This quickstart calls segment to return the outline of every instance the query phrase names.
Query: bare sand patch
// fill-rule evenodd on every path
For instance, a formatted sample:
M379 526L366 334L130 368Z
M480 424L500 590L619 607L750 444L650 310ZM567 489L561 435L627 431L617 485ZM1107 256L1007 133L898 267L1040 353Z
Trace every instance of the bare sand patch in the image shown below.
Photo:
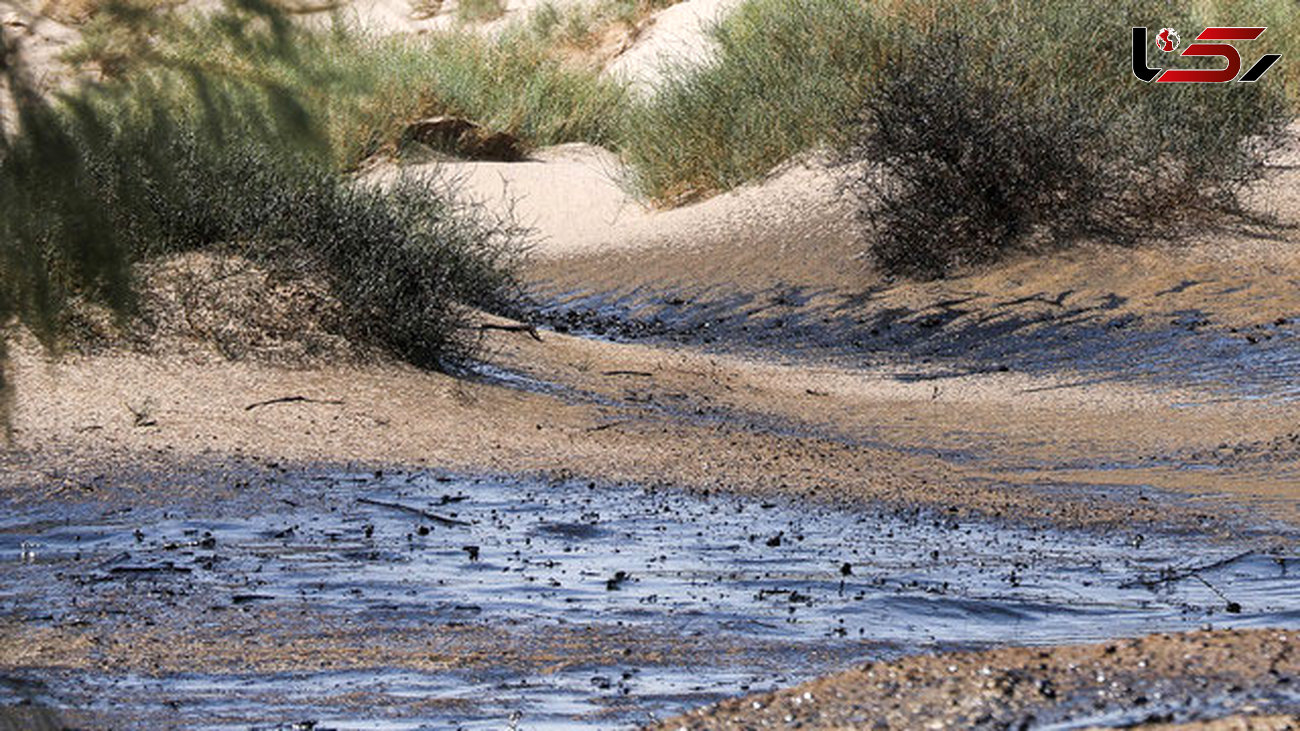
M655 14L631 47L607 65L606 72L626 79L637 93L652 94L665 77L664 69L673 66L696 65L709 62L713 46L708 31L729 12L740 4L739 0L686 0Z

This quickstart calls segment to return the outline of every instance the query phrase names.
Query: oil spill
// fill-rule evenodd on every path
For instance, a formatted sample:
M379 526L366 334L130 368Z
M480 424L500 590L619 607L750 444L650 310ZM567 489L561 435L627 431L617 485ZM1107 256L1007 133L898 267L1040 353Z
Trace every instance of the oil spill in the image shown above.
M1295 549L1214 543L1186 533L1106 534L957 519L946 513L824 505L585 483L407 473L291 472L255 496L126 511L99 504L8 506L0 523L0 619L29 627L60 628L105 637L141 623L182 646L240 616L257 628L259 648L311 636L327 627L351 626L369 645L345 667L325 668L273 654L234 667L196 656L183 670L125 659L82 671L30 665L0 669L10 684L27 683L27 701L117 725L163 727L349 728L628 727L730 696L782 686L863 661L934 649L1075 642L1215 625L1300 627L1300 556ZM454 636L440 662L425 661L399 638ZM0 689L0 705L18 703L16 692Z
M1183 310L1144 317L1120 310L1125 301L1117 295L1084 305L1066 304L1067 291L1056 299L1042 297L1003 302L985 312L967 309L961 299L918 310L874 304L872 291L852 298L836 292L782 288L756 293L730 292L724 289L612 292L555 292L537 284L532 306L519 315L555 330L622 341L672 342L786 359L814 357L849 365L893 368L903 381L934 380L1000 371L1040 374L1070 370L1087 380L1140 379L1159 385L1200 388L1235 398L1300 399L1300 337L1295 318L1266 322L1245 330L1217 328L1204 313Z

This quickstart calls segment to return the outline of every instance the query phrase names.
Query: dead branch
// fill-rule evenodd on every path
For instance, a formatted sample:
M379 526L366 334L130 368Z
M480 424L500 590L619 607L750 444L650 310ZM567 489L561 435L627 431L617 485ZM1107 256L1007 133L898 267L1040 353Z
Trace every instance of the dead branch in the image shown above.
M523 332L528 334L535 340L539 342L544 342L534 325L526 324L501 324L483 323L478 326L480 330L496 330L510 332Z
M315 399L299 395L271 399L250 404L245 407L245 411L251 411L257 408L276 404L293 403L309 403L333 405L342 405L345 403L341 400L327 400Z
M1229 613L1235 614L1240 613L1242 609L1240 604L1228 598L1223 592L1213 585L1202 576L1196 575L1194 577L1221 599L1225 604L1225 610Z
M1227 566L1258 553L1256 549L1251 549L1229 557L1207 564L1179 570L1170 569L1162 570L1159 578L1149 579L1138 579L1119 585L1123 590L1140 586L1150 589L1163 584L1178 582L1188 578L1195 577L1199 578L1198 574Z
M416 507L361 497L356 502L374 506L383 507L408 513L433 521L446 526L457 526L462 527L471 525L471 523L454 519L436 514Z

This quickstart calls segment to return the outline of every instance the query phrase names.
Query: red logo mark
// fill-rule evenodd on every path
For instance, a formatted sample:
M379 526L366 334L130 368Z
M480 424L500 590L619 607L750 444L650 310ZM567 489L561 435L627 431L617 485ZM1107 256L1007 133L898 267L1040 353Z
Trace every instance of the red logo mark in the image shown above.
M1168 83L1217 83L1234 81L1255 82L1275 63L1281 58L1280 54L1265 54L1237 80L1242 64L1240 54L1232 43L1192 43L1178 55L1190 57L1218 57L1226 60L1226 65L1220 69L1167 69L1151 68L1146 65L1145 53L1147 34L1146 27L1133 27L1133 73L1141 80ZM1252 41L1258 39L1267 27L1208 27L1196 37L1195 41ZM1179 36L1173 28L1161 28L1156 37L1156 42L1161 51L1171 52L1177 49L1180 43Z
M1157 45L1162 52L1171 52L1179 46L1180 42L1179 34L1172 28L1162 28L1157 35Z

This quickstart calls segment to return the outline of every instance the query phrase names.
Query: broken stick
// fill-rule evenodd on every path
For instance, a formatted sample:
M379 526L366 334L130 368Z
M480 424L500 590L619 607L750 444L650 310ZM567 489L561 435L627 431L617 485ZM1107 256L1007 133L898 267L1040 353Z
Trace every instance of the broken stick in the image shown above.
M416 507L361 497L356 502L410 513L446 526L470 526L471 523L454 519L436 514Z
M341 400L326 400L314 399L299 395L276 398L250 404L245 407L245 411L250 411L257 408L276 404L289 403L311 403L335 405L342 405L345 403Z
M1158 578L1152 579L1137 579L1121 584L1119 588L1126 589L1142 586L1150 589L1162 584L1178 582L1191 577L1198 577L1199 573L1224 567L1256 554L1257 549L1250 549L1229 557L1203 565L1177 570L1171 568L1163 570Z
M535 326L527 324L497 324L486 323L478 325L480 330L497 330L509 332L525 332L538 342L542 342L542 338L538 332Z

